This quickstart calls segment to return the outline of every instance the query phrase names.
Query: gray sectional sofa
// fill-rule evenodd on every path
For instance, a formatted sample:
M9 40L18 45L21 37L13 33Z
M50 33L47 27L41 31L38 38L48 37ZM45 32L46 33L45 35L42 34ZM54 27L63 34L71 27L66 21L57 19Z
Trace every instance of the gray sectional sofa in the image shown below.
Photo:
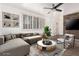
M37 42L37 41L42 39L42 36L37 33L38 34L28 33L21 33L19 34L12 34L4 35L4 44L0 45L0 56L21 56L28 55L30 51L30 47L32 43L33 44Z

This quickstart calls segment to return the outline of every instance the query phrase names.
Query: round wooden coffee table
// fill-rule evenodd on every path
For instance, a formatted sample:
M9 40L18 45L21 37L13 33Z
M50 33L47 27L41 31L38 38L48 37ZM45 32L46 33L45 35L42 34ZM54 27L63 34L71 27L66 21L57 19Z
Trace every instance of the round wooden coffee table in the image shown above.
M51 51L55 50L56 46L56 42L51 40L49 40L53 43L51 45L47 45L43 44L43 40L41 40L37 42L37 48L41 50Z

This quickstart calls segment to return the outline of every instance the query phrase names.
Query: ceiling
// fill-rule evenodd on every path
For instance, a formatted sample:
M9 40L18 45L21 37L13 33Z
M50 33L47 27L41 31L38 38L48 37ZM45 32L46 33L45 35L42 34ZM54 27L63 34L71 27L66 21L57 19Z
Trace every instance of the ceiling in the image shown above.
M49 13L47 12L51 10L45 9L43 8L45 7L51 7L53 3L0 3L3 5L10 6L15 8L19 8L24 10L28 10L34 12L40 13L42 14L46 14ZM65 15L76 12L79 12L79 3L64 3L63 5L58 8L61 9L65 12L63 14ZM54 3L55 5L59 3Z
M2 5L5 5L18 8L26 10L26 9L32 11L43 14L47 14L49 10L50 11L51 10L45 9L43 8L46 7L51 7L53 3L2 3ZM59 3L54 3L55 5Z
M72 13L79 12L79 3L65 3L63 6L64 11L64 15L71 14Z

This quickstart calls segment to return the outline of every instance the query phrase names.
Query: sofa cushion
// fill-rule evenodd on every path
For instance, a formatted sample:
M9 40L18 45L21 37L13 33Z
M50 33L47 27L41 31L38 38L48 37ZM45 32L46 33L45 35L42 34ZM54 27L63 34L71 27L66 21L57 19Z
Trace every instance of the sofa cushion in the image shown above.
M33 36L33 33L22 33L21 36L21 38L26 37Z
M29 33L25 34L25 37L32 36L33 36L33 33Z
M9 35L4 35L5 41L5 42L12 39L12 38L11 34L7 34Z
M35 36L25 37L24 36L24 40L29 39L29 40L32 39L42 38L42 36L40 35Z
M16 38L21 38L21 34L16 34Z
M33 33L33 36L40 35L39 33Z
M32 44L33 44L42 39L42 36L40 35L35 36L25 37L23 39L31 45Z

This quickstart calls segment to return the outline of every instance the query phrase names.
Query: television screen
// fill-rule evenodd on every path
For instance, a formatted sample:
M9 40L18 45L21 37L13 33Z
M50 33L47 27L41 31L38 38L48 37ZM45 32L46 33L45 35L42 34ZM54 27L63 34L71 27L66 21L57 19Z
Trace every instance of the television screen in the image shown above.
M67 21L66 22L66 30L79 30L79 19L72 19Z

